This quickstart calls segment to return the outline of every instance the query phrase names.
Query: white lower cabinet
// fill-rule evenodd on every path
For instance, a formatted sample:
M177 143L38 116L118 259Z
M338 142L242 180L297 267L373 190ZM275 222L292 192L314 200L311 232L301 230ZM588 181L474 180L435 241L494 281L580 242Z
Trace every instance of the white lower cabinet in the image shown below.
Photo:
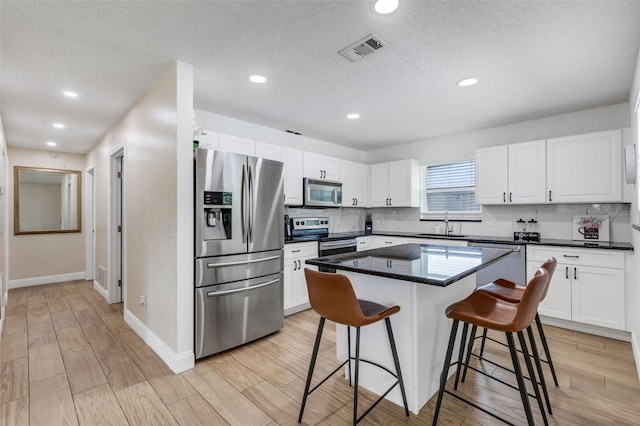
M366 236L362 237L358 237L356 238L357 244L357 251L361 251L368 250L372 249L372 237L370 236Z
M382 236L377 235L371 237L371 249L386 247L390 247L390 246L402 244L402 237Z
M625 267L624 253L616 250L605 250L539 246L527 246L527 278L531 278L544 261L553 256L558 262L545 299L540 303L538 311L540 315L618 330L626 330Z
M289 315L302 310L309 308L309 301L304 270L306 268L317 270L317 266L307 265L305 263L306 259L318 258L318 246L317 242L306 242L302 243L287 244L284 249L284 305L285 315Z

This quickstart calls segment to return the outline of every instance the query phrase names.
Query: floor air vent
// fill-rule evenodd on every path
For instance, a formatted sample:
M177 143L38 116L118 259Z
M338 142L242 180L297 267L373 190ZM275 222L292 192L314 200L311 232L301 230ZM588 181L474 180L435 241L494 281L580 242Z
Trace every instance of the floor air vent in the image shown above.
M338 53L353 62L357 62L363 57L372 53L388 44L374 34L370 34L364 38L341 50Z
M102 288L106 290L107 289L105 283L106 270L103 266L98 266L98 271L96 283Z

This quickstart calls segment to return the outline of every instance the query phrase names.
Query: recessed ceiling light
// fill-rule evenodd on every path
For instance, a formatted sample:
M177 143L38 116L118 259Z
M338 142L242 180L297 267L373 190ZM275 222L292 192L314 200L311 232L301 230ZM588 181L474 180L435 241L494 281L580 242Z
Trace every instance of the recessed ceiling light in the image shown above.
M57 143L53 141L49 141L45 143L49 146L53 146L52 147L57 145Z
M53 123L53 127L61 129L65 128L64 124L60 123Z
M456 84L460 87L466 87L474 85L477 83L478 83L478 79L474 78L467 78L469 79L464 79L457 82Z
M75 92L69 91L64 91L63 94L68 97L75 98L79 97L77 96L79 95Z
M264 76L258 75L252 75L248 78L251 82L260 84L266 82L266 78Z
M361 116L359 114L355 113L351 113L351 114L346 115L347 119L354 120L352 119L357 119Z
M375 11L381 14L388 14L394 11L398 8L399 4L399 0L377 0L374 6Z

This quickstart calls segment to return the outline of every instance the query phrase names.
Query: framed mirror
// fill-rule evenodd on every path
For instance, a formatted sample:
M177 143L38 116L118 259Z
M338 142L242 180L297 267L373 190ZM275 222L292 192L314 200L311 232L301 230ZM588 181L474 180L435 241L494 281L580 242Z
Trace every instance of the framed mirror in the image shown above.
M81 208L82 204L81 193L82 192L80 171L14 166L14 235L30 234L65 233L81 232Z

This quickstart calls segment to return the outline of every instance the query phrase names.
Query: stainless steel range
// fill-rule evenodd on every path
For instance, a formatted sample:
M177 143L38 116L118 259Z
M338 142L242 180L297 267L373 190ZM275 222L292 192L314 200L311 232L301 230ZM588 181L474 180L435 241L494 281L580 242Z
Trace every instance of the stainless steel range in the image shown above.
M201 149L197 149L195 157L195 350L197 359L235 347L279 330L283 325L283 240L284 226L282 218L284 212L283 163L237 154Z

